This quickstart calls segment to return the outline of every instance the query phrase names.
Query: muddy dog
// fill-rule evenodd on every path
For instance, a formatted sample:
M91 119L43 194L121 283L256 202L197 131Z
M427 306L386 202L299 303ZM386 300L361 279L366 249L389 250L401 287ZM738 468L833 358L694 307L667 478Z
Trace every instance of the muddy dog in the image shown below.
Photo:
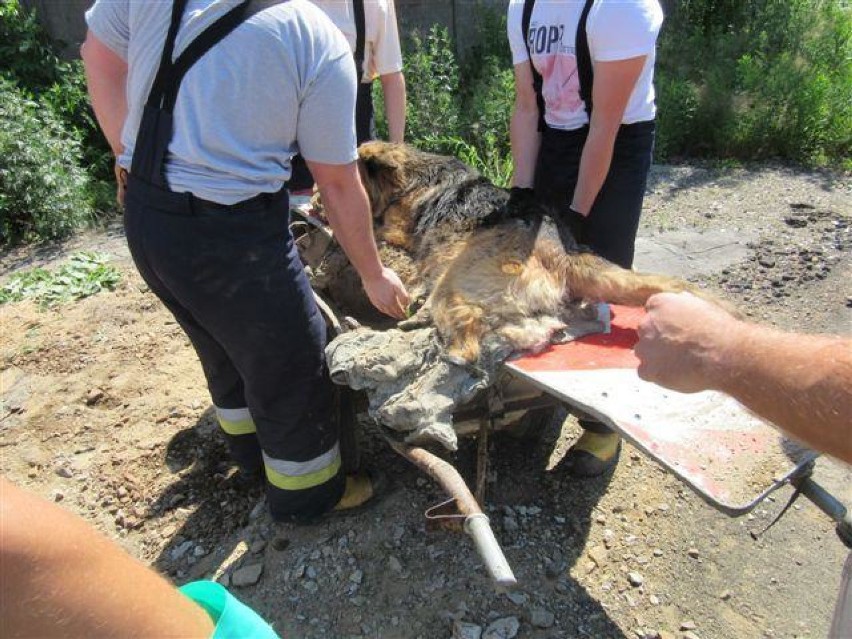
M413 295L425 300L415 315L398 327L405 329L432 324L437 328L451 362L473 365L478 360L483 339L494 334L518 351L539 350L559 339L560 332L577 319L578 302L606 302L641 307L652 294L665 291L689 291L709 297L691 284L675 278L623 269L579 246L559 219L531 198L510 201L508 191L495 186L470 167L455 158L418 151L411 146L372 141L359 147L359 167L375 219L375 233L385 259L402 274Z

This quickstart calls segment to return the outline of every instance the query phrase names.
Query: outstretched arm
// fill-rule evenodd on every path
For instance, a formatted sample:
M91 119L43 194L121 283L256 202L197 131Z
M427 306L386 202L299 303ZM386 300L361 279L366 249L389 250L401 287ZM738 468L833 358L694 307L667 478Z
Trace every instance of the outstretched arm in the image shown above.
M640 360L639 374L642 378L682 392L717 390L732 396L756 413L813 448L852 464L852 339L844 337L794 334L740 321L714 305L686 293L663 293L650 298L646 304L647 314L639 328L639 341L634 349Z
M385 314L400 319L404 318L409 301L408 293L394 271L382 265L374 239L369 202L360 179L356 162L340 165L329 164L307 161L308 166L318 186L329 221L339 243L360 276L366 292L373 305Z
M573 196L571 208L583 215L588 215L609 171L612 159L615 139L620 127L628 101L645 64L646 56L641 56L624 60L594 63L594 81L592 92L593 109L587 138L582 151L577 183Z

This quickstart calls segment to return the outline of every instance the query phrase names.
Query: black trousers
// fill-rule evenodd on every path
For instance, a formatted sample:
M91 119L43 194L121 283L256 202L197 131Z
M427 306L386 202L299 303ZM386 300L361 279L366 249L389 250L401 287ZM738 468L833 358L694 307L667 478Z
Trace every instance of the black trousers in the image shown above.
M588 216L583 223L583 242L601 256L625 268L631 268L634 255L635 243L653 150L655 131L654 121L621 126L616 138L610 170ZM543 132L535 175L535 193L540 200L558 211L563 211L570 205L577 182L581 155L588 133L588 127L572 131L565 131L548 128Z
M582 241L599 255L624 268L632 268L635 249L635 243L653 151L655 132L654 121L621 126L616 138L610 169L589 214L582 223ZM535 191L538 198L556 211L565 211L570 205L577 182L581 155L588 133L588 127L572 131L565 131L547 128L543 131L535 176ZM584 418L579 420L582 427L593 432L611 432L595 419Z
M225 411L247 409L257 434L249 426L229 439L242 466L266 471L269 507L277 519L316 514L329 510L341 497L345 480L338 461L332 464L338 436L332 408L332 388L324 358L326 327L315 301L288 227L287 191L260 196L231 207L205 202L190 195L163 190L131 176L126 197L125 229L132 256L145 282L170 310L191 341L199 357L214 404ZM323 472L311 476L308 471L322 465Z

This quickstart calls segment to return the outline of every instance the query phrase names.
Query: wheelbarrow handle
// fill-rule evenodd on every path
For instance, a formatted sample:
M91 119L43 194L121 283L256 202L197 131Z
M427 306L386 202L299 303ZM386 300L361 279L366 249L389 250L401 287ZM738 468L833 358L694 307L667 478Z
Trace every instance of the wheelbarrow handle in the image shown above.
M852 549L852 515L846 506L815 481L808 475L801 478L794 478L791 482L800 492L836 523L836 532L846 546Z
M464 521L464 529L472 538L476 548L497 589L504 591L513 590L517 585L517 581L491 528L488 517L483 513L469 515Z

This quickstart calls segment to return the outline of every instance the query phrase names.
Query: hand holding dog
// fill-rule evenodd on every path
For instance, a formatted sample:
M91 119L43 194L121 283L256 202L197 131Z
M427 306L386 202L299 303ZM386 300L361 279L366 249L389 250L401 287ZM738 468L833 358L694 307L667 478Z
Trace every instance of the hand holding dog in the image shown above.
M408 292L395 272L387 267L382 267L380 275L370 278L362 278L362 284L372 304L385 314L398 319L405 319L406 311L410 300Z
M116 180L116 200L119 206L123 208L124 207L125 195L127 187L128 176L128 172L116 161L114 165L114 172Z
M635 352L640 361L638 373L641 378L681 392L690 393L716 388L716 379L728 349L735 348L743 327L742 323L717 306L688 293L660 293L649 298L646 304L647 315L638 328L639 341L635 347Z

